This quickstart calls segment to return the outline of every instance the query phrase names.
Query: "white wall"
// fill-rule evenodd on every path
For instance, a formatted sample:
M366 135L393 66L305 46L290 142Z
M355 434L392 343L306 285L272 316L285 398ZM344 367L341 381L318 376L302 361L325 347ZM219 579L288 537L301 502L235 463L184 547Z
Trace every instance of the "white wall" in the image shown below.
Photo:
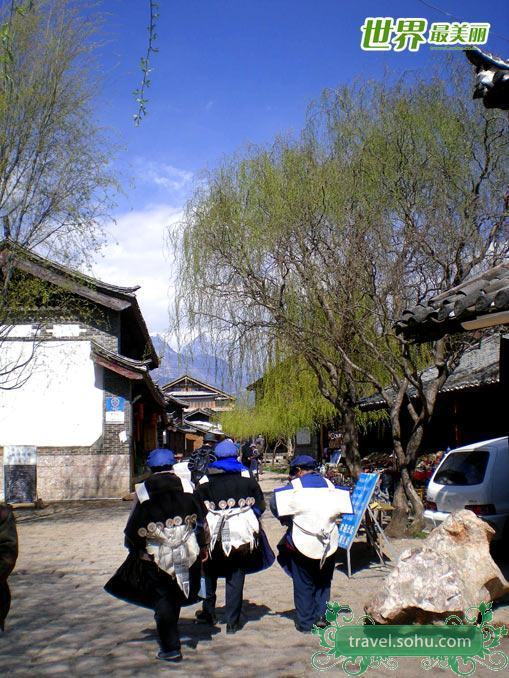
M95 366L90 357L90 341L82 340L42 342L36 349L35 356L28 368L29 378L25 384L14 390L0 390L0 447L7 445L34 445L38 447L56 447L89 446L102 435L103 413L102 369ZM3 365L11 359L16 361L20 355L29 355L32 349L32 342L4 341L1 347Z

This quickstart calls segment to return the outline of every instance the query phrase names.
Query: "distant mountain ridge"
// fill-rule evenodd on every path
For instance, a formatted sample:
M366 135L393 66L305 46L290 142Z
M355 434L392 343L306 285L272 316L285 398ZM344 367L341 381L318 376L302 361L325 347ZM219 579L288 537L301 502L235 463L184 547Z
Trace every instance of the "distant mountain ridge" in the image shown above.
M216 387L232 395L240 391L246 384L248 380L239 378L239 375L231 374L228 363L221 358L213 355L211 344L201 335L183 348L181 352L174 351L161 335L153 335L151 338L157 353L160 358L160 367L151 371L151 376L160 387L185 374Z

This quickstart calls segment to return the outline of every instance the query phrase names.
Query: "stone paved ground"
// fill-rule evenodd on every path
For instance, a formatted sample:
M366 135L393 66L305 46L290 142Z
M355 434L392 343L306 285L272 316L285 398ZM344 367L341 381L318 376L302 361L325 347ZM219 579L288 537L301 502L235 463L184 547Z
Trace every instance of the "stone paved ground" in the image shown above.
M223 625L212 631L192 623L197 606L183 609L181 631L188 638L184 647L184 662L179 665L169 665L155 659L157 645L152 612L112 599L101 588L125 557L122 534L129 510L127 502L103 501L53 505L42 511L18 513L20 555L16 569L10 579L13 601L6 632L0 639L0 676L156 676L170 671L177 676L306 676L312 673L309 657L318 650L317 638L297 633L294 627L291 581L276 564L270 570L247 578L244 609L246 624L241 633L227 637ZM333 583L333 599L350 604L356 614L361 614L364 601L380 584L384 571L366 561L366 550L358 543L352 557L355 573L351 580L346 577L344 564L340 564ZM402 659L397 674L386 668L369 671L370 676L393 676L399 674L409 678L426 675L416 660ZM265 514L264 527L274 548L283 530L272 516ZM282 480L267 473L263 478L264 491L269 491ZM454 674L437 668L432 674ZM493 675L481 669L475 676ZM408 542L394 544L400 551ZM219 588L219 602L223 591ZM507 642L503 648L509 653Z

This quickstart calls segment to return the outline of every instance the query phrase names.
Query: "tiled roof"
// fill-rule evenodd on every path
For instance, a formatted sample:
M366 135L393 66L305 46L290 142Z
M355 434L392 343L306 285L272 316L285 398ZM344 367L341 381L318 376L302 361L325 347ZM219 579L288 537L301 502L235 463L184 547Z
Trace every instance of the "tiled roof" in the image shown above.
M502 315L509 311L509 261L494 267L447 291L430 299L426 304L418 305L403 312L401 318L396 324L396 331L409 339L417 341L433 340L449 334L465 331L469 326L464 327L463 323L483 318L485 322L484 326L493 326L499 322L503 324L509 321Z
M482 98L485 108L497 108L503 110L509 110L509 61L503 59L499 57L481 50L476 47L465 50L466 55L468 59L475 67L475 84L473 98Z
M206 395L213 396L220 395L233 400L233 396L211 385L201 381L187 374L185 374L167 383L161 387L164 392L179 398L191 397L198 395ZM204 390L187 391L183 390L191 385L194 385ZM182 388L174 388L182 385Z
M146 348L151 355L152 367L159 366L159 360L138 303L135 293L140 286L128 287L123 287L104 282L86 275L81 272L45 258L9 240L0 240L0 267L13 267L107 308L121 312L130 309L134 317L134 321L138 327Z

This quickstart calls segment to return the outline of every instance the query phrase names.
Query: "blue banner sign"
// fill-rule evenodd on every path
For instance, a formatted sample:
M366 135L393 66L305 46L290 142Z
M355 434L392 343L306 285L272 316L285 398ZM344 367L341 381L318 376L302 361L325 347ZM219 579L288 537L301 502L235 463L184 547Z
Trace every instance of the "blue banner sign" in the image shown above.
M341 523L339 527L339 547L349 549L353 541L358 530L364 514L368 506L376 486L379 476L377 473L361 473L351 496L351 500L354 513L350 514L343 514Z

